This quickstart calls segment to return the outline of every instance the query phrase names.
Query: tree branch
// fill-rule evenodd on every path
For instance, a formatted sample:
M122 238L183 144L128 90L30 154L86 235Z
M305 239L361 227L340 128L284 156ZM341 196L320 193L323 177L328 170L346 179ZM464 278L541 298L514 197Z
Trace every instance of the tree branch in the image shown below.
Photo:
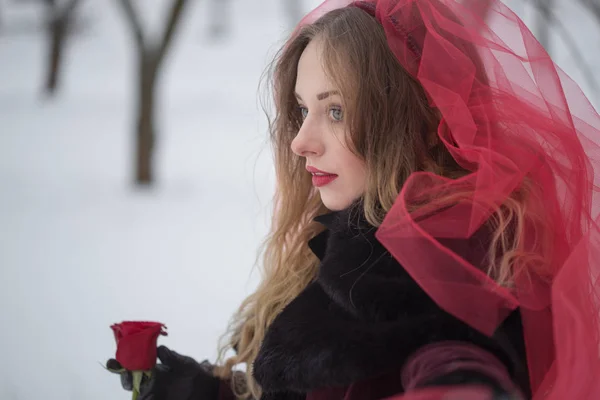
M49 12L53 14L50 18L50 23L52 27L56 27L58 23L59 29L64 29L66 32L70 27L71 19L80 3L80 0L69 0L69 2L61 8L56 2L52 2L53 5L51 11Z
M585 79L589 85L595 96L598 94L598 83L595 78L594 72L579 49L576 41L562 22L556 15L553 10L539 10L544 17L558 29L558 32L567 45L573 59L575 59L576 63L583 74ZM535 0L533 2L534 6L538 7L541 3L539 1ZM594 0L579 0L590 2Z
M131 0L118 0L124 13L126 18L128 21L139 49L143 49L145 45L145 41L143 29L138 16L132 5Z
M539 41L549 54L551 54L551 30L550 32L551 23L556 19L553 13L555 3L554 0L535 0L535 7L538 11L536 21L534 28L537 37Z
M70 17L80 3L80 0L70 0L64 8L63 7L62 13L66 18Z
M80 2L79 0L69 0L67 4L62 6L55 0L45 0L44 2L46 7L47 21L50 25L55 23L58 21L65 21L70 18L75 11Z
M156 55L157 58L156 61L158 65L161 62L165 55L171 42L177 25L181 16L184 7L187 3L187 0L173 0L169 17L162 39L160 46Z
M594 17L597 21L598 24L600 24L600 2L597 0L579 0L580 4L590 12Z

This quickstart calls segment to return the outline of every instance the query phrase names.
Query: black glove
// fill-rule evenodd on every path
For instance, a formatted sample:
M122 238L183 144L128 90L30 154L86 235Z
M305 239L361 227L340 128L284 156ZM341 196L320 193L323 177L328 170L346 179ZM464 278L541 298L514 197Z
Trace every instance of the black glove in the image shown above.
M213 366L207 361L200 363L196 362L193 358L181 355L163 346L158 346L157 355L161 363L156 365L150 378L144 376L140 387L140 394L137 400L217 400L219 395L220 379L212 374ZM133 379L130 371L124 371L120 373L122 387L130 392L133 388ZM106 365L109 370L122 370L121 365L114 359L109 359Z

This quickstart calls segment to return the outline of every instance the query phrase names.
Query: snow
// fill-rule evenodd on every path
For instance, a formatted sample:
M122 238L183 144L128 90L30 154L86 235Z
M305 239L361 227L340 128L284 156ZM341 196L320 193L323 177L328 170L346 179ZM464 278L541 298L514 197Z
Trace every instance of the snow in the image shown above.
M116 378L100 366L114 354L115 346L109 324L130 319L166 322L170 334L159 341L194 358L215 360L217 340L240 301L254 289L259 278L253 266L259 245L267 232L274 179L266 132L266 121L257 98L260 76L287 33L281 0L254 2L232 2L234 29L219 45L207 40L207 2L190 2L160 79L157 119L159 130L156 159L156 187L138 190L131 185L135 62L132 37L115 2L87 0L81 12L90 22L88 30L70 42L59 96L51 101L40 96L46 41L40 32L8 33L9 25L40 20L40 7L0 0L3 22L0 32L0 260L0 340L3 358L0 368L0 400L129 399ZM160 30L163 0L144 0L144 23L155 37ZM578 39L585 42L599 36L583 12L565 8L569 18L577 19ZM557 46L557 60L579 83L584 80L561 46ZM306 2L306 9L319 1ZM599 59L590 58L595 68Z

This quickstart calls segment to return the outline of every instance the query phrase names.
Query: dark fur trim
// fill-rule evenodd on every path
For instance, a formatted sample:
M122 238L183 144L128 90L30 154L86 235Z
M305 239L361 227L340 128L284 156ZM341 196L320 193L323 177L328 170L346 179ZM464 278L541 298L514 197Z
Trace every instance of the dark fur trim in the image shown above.
M311 284L283 310L268 329L254 365L254 376L265 392L291 391L305 393L318 388L347 385L395 369L400 369L411 354L424 345L445 340L465 341L482 347L493 353L513 371L512 360L497 341L482 334L438 307L375 238L375 231L354 208L317 218L329 229L311 240L310 246L322 260L317 280Z

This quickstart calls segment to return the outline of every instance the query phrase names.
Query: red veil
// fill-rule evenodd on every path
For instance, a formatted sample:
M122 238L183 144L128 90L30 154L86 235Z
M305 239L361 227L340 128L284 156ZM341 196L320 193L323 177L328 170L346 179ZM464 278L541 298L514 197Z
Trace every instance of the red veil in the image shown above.
M377 237L420 285L442 308L484 333L491 335L507 316L518 307L522 316L533 399L600 399L600 244L599 217L600 117L577 85L557 66L521 20L499 0L492 0L489 9L468 8L458 0L328 0L303 19L299 26L313 22L328 11L350 5L359 7L375 16L384 28L389 45L404 68L418 79L443 117L437 135L457 162L471 173L462 178L453 180L423 172L415 173L409 178L377 233ZM514 258L514 283L502 286L445 244L455 239L470 239L500 207L516 197L524 214L517 224L521 255ZM419 399L486 399L468 388L455 388L448 391L423 391L404 394L402 398ZM435 202L458 193L450 203Z

